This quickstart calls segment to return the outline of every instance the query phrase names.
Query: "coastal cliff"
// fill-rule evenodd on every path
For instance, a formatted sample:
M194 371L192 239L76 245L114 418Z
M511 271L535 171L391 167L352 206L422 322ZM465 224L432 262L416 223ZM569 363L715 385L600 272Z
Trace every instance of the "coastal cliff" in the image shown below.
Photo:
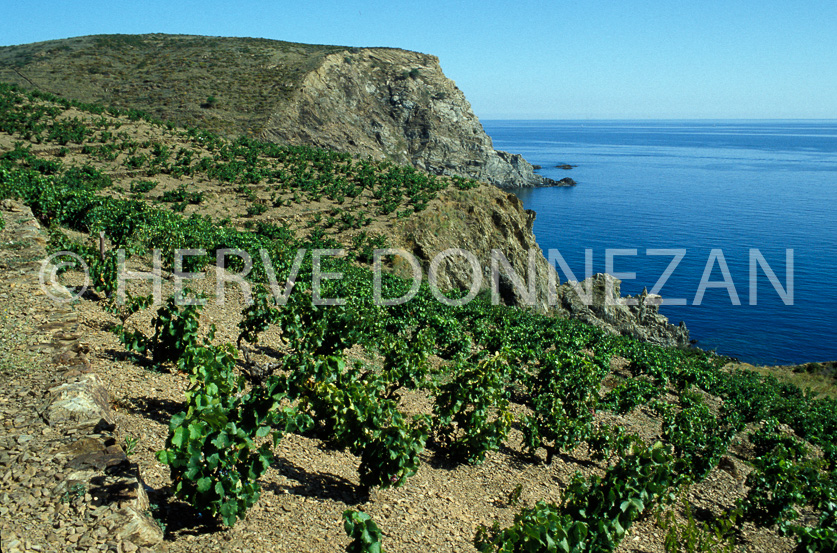
M500 186L536 186L555 183L534 173L532 165L519 155L496 151L462 91L442 71L437 57L418 53L389 49L362 49L326 55L318 68L304 76L291 101L280 106L270 117L260 135L270 141L297 144L307 144L364 155L382 155L399 164L409 164L433 174L465 176Z
M480 277L483 289L491 288L491 252L496 250L507 259L513 271L526 283L533 282L535 292L532 298L525 297L526 293L513 286L507 274L502 271L499 286L500 299L506 304L532 308L541 312L549 311L548 287L551 269L535 239L532 230L535 214L532 210L524 210L522 202L513 194L487 185L467 192L448 188L428 205L427 209L414 215L397 228L393 241L421 260L427 269L431 260L444 251L453 248L465 250L476 258L482 270ZM470 262L462 255L453 255L441 263L437 283L440 289L470 289L474 276Z
M509 274L499 265L498 300L505 304L517 306L585 322L610 333L628 336L662 346L689 347L691 343L689 332L684 323L673 325L659 311L659 297L643 293L636 297L621 297L620 281L611 275L597 274L581 283L582 293L590 289L592 297L586 303L571 283L562 283L550 294L550 284L559 282L555 269L550 265L536 241L533 226L536 215L534 211L524 209L521 201L513 194L486 185L475 190L465 191L446 189L423 212L415 214L393 230L393 241L422 261L426 274L431 260L447 249L461 248L474 255L480 266L482 289L490 289L492 285L492 251L501 253L519 279L522 286L515 286ZM474 271L468 259L461 255L451 255L441 263L437 283L440 288L470 289L474 278ZM606 294L608 286L612 291L612 300L608 301ZM401 267L404 277L409 275L408 267ZM526 288L531 281L532 291Z
M398 49L306 45L269 40L156 34L152 35L99 35L0 48L0 80L82 101L143 110L164 120L215 130L228 135L245 134L280 143L312 145L410 165L434 174L473 178L502 187L566 185L538 175L520 155L496 151L462 91L443 74L437 57Z
M412 165L430 173L468 176L498 185L545 185L521 156L495 151L461 91L443 74L436 57L398 50L306 46L250 39L120 35L74 39L0 49L0 78L38 85L64 96L144 108L160 118L178 119L234 134L240 132L290 144L306 144ZM535 212L525 210L517 196L484 183L476 188L448 186L427 203L416 196L415 205L384 209L380 204L387 193L369 191L348 203L312 193L305 197L257 186L237 201L240 188L219 183L207 175L206 181L190 183L202 212L220 214L248 224L256 214L266 222L278 222L304 234L315 227L346 245L376 234L414 254L424 265L425 275L432 259L449 248L462 248L474 254L480 264L483 289L491 287L492 251L499 250L511 266L499 277L499 299L504 303L583 320L611 332L626 334L662 344L688 345L688 330L671 325L651 306L636 309L626 306L585 305L573 300L566 284L558 288L558 305L551 302L549 287L554 273L532 234ZM117 178L123 178L126 164L149 163L163 152L200 146L198 133L178 140L197 141L188 146L167 135L166 126L141 126L134 131L138 149L133 157L84 159ZM469 289L473 272L466 258L452 256L442 265L439 287ZM180 178L166 177L155 185L162 194L176 195L184 186ZM512 274L535 284L531 296L513 282ZM153 172L173 173L171 166L153 168ZM258 79L250 83L236 78L239 74ZM341 181L357 178L346 172ZM208 98L209 91L224 91ZM49 79L54 73L67 78Z

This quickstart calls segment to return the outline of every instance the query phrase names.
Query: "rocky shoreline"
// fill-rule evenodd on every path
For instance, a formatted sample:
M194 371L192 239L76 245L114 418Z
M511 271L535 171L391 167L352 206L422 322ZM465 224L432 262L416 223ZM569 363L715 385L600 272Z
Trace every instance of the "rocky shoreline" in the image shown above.
M689 332L684 323L673 325L659 311L659 296L641 295L637 298L621 297L619 280L610 275L598 274L580 284L583 290L592 285L593 294L589 305L579 298L573 285L565 283L557 287L554 299L549 288L551 282L559 282L555 268L550 265L532 233L536 212L524 209L520 199L513 193L484 185L476 195L465 195L457 191L444 191L423 212L415 214L409 220L393 229L391 236L394 244L412 253L424 266L448 248L460 248L464 245L477 259L482 269L482 289L488 289L492 283L491 260L494 251L501 251L516 273L527 281L533 278L535 295L532 302L501 273L498 289L503 303L588 323L611 333L629 336L662 346L689 347L691 343ZM473 277L473 269L468 261L460 257L452 257L445 260L438 282L442 288L470 289ZM611 306L605 299L606 286L612 287L614 300ZM529 275L530 255L535 274ZM411 273L405 269L403 276L409 277Z
M621 296L620 287L621 281L611 275L599 273L580 283L581 293L592 292L592 303L584 302L574 285L569 283L562 284L558 291L559 302L556 308L560 315L587 323L613 334L627 336L661 346L685 348L691 347L693 343L685 323L681 321L678 326L671 324L667 318L659 313L660 296L647 294L647 290L636 296ZM612 296L608 300L608 289L612 291Z

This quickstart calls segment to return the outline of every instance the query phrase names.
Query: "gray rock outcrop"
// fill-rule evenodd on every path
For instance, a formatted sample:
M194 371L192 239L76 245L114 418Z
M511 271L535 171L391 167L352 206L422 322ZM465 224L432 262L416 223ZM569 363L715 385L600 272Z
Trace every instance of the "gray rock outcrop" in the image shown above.
M79 424L94 427L114 427L114 421L109 405L109 398L97 375L88 373L70 377L64 382L50 389L49 394L50 401L45 413L46 420L53 426L69 423Z
M22 345L5 358L4 387L0 394L0 415L5 423L0 430L0 479L3 491L0 495L1 540L3 552L76 550L153 551L164 542L162 529L149 514L150 503L138 465L131 462L117 440L117 418L110 405L110 397L88 358L89 346L82 338L78 315L70 303L54 303L55 297L72 298L69 290L57 284L45 295L39 276L46 253L46 234L28 207L14 200L0 201L0 213L8 224L0 232L0 243L16 246L0 248L0 285L4 307L31 315L14 325L34 341L26 348L27 339L19 335ZM8 344L9 328L4 328L4 343Z
M593 325L608 332L633 337L640 340L663 346L687 347L691 344L688 330L683 322L678 325L672 325L667 318L659 313L661 297L657 295L649 295L646 291L634 297L630 296L621 297L620 287L621 281L609 274L597 274L580 283L581 295L573 284L565 283L558 287L556 308L561 315ZM583 297L592 291L592 297Z
M571 284L565 283L556 287L554 295L550 295L550 284L559 282L557 273L544 256L533 234L535 212L524 209L521 201L513 194L488 186L484 186L478 190L465 192L449 188L429 204L427 209L414 215L401 226L394 237L394 242L423 261L424 275L428 274L430 261L446 249L455 248L469 251L479 264L482 289L490 289L492 285L492 252L497 251L507 259L512 270L521 280L519 287L513 283L508 271L501 270L497 290L498 299L503 303L583 321L611 333L629 336L658 345L684 347L690 346L689 333L684 324L672 325L659 311L659 296L645 295L621 298L620 281L611 275L598 274L582 283L582 291L592 286L592 300L588 305ZM453 288L469 290L473 282L474 271L469 261L461 255L451 255L439 264L437 284L441 290ZM400 274L409 276L409 267L398 267ZM608 286L612 292L612 301L605 300ZM527 289L530 277L534 290Z
M319 67L306 75L291 100L272 113L261 134L261 138L282 143L307 144L364 155L381 156L400 164L409 164L434 174L466 176L504 187L556 185L558 183L534 173L533 166L519 155L496 151L462 91L442 71L437 57L409 51L372 48L327 55Z
M397 49L307 45L260 39L153 34L145 35L97 35L0 48L0 80L78 100L141 110L182 125L195 125L229 135L243 134L281 143L312 145L411 165L434 174L464 176L504 187L559 186L567 185L535 174L533 166L519 155L496 150L461 90L444 74L435 56Z

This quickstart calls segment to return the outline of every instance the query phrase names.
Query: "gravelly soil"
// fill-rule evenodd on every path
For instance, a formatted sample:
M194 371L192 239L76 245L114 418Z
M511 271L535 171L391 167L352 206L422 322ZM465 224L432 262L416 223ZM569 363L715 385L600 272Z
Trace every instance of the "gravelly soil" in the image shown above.
M357 493L357 459L348 453L325 449L318 439L289 434L275 450L277 461L263 479L263 496L245 519L229 530L195 514L189 506L169 496L169 471L153 454L164 446L170 416L181 409L188 379L182 374L155 371L134 361L107 328L118 320L103 311L93 295L57 312L35 289L32 280L19 280L13 270L33 251L16 247L8 231L1 236L0 260L4 269L0 292L0 359L5 386L0 391L0 477L3 487L0 497L4 551L11 542L20 551L135 551L136 547L87 530L89 520L96 515L96 500L89 495L56 494L52 491L66 470L53 452L72 437L58 436L37 416L40 402L53 374L49 348L39 347L45 339L44 323L63 317L72 321L87 349L89 360L112 396L120 444L128 437L139 440L129 460L139 465L158 518L166 527L166 540L157 550L174 552L259 552L263 551L326 552L342 551L349 542L343 530L341 515L347 507L369 513L384 532L384 546L389 552L476 551L471 542L479 524L508 526L521 506L532 506L538 500L557 501L575 471L602 473L606 467L589 459L582 447L571 455L557 457L550 467L521 453L521 434L515 429L506 448L489 454L482 466L450 465L429 449L423 454L421 470L400 489L373 492L369 498ZM748 471L746 433L740 434L723 469L716 469L704 482L692 488L688 496L700 516L710 518L729 508L746 493L743 483ZM219 341L234 341L242 294L230 287L225 308L211 302L202 313L203 322L217 324ZM663 552L663 533L652 516L634 524L619 551ZM749 551L792 551L792 541L745 523L737 539ZM601 421L621 424L650 442L658 438L661 427L650 411L641 408L625 418L602 412ZM416 394L402 399L406 411L427 411L428 399ZM522 484L520 504L508 505L509 494ZM265 346L282 349L276 335L263 338ZM214 280L196 282L211 295ZM147 324L148 318L137 317L137 325ZM66 281L71 284L78 275L69 274ZM619 374L619 361L614 361L615 374Z

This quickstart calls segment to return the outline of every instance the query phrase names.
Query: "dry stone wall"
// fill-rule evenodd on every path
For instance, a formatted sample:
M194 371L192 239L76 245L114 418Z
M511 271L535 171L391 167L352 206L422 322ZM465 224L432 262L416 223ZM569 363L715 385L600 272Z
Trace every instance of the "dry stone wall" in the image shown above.
M31 551L87 551L148 552L161 550L164 533L149 514L149 502L138 467L130 461L117 439L116 419L110 406L109 395L94 371L72 302L56 302L41 288L39 274L47 252L45 234L27 206L6 200L0 206L7 227L0 233L0 351L0 370L5 385L0 389L0 485L0 536L3 553ZM68 290L53 287L49 293L70 299Z

